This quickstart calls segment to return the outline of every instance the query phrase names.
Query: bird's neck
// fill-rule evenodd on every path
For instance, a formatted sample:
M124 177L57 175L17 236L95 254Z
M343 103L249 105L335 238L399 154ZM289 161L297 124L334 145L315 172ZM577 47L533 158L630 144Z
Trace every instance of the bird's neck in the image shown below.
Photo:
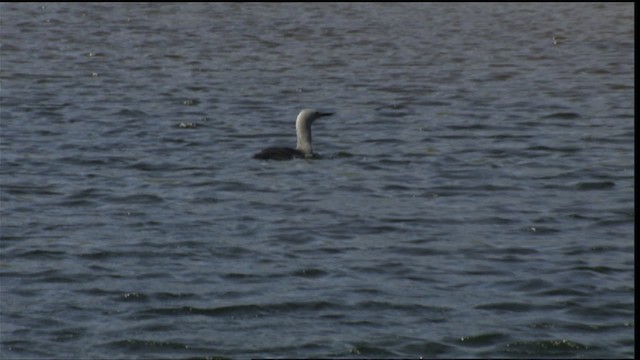
M297 144L296 149L302 152L307 156L311 156L313 152L311 142L311 134L310 123L303 121L298 120L296 122Z

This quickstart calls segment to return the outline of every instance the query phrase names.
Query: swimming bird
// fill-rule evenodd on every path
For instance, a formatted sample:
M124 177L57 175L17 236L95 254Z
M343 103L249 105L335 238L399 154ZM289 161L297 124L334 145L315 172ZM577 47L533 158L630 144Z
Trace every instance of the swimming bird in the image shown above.
M311 142L311 123L318 118L332 115L334 113L321 112L314 109L303 109L297 117L296 122L297 145L295 149L287 147L272 147L266 148L253 156L254 159L265 160L290 160L294 158L312 158L314 155Z

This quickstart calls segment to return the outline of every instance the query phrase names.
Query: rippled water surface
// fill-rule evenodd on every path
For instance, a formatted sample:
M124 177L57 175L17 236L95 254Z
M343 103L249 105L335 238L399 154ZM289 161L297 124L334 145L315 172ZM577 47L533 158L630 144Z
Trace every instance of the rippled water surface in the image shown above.
M630 3L454 4L164 4L4 3L0 5L0 254L0 358L74 358L421 357L634 358L634 8ZM314 123L314 147L322 159L278 162L253 160L252 155L267 145L295 145L294 119L302 107L336 112Z

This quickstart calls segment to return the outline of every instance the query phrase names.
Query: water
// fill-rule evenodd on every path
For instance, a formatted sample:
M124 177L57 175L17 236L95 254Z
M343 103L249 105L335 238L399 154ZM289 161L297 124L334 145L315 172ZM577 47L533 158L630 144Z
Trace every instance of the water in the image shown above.
M407 357L634 358L634 17L632 4L164 4L42 4L4 3L0 5L0 217L0 357L5 358L90 358ZM250 158L264 146L296 144L293 123L299 110L310 107L337 113L314 124L314 149L324 157L314 161L262 162Z

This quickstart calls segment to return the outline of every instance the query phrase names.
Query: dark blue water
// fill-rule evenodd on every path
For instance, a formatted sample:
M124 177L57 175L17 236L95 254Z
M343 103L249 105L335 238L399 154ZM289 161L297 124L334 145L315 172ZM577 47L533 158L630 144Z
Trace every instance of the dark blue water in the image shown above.
M80 4L2 3L0 13L0 358L100 358L397 357L634 358L634 335L634 7L629 3L507 4ZM316 107L336 114L314 122L314 148L323 159L267 163L250 158L266 145L295 145L294 120L300 109Z

